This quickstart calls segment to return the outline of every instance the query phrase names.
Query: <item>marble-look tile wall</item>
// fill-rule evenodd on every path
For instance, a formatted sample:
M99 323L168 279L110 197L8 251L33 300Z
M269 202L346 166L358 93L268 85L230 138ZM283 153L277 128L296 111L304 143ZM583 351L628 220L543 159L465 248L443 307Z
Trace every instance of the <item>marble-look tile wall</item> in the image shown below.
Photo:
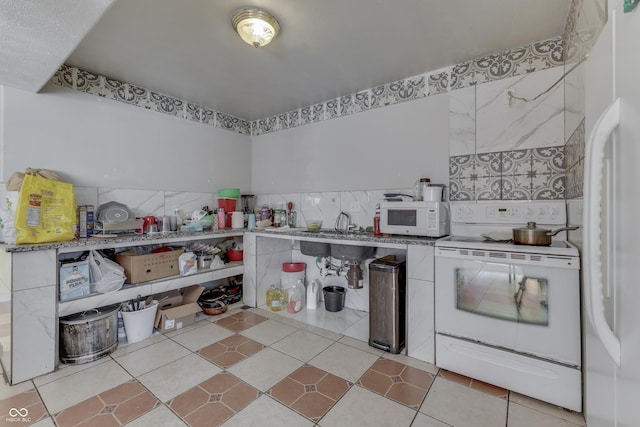
M100 205L113 201L125 204L137 217L149 215L159 216L168 215L173 215L176 209L181 209L182 213L190 217L192 212L205 206L212 208L217 207L217 195L213 193L175 192L170 192L159 190L141 190L106 188L73 186L77 205L89 204L94 205L97 210Z
M450 175L449 180L451 201L497 200L563 199L565 195L564 124L564 101L562 51L561 44L533 44L526 48L484 58L454 68L452 75L452 88L457 89L450 92ZM526 100L509 97L509 93Z
M376 207L384 197L384 193L397 192L412 194L411 189L390 189L386 190L352 191L346 192L329 192L257 195L256 200L256 209L265 204L275 209L285 209L290 200L293 204L293 208L297 213L297 227L305 227L308 220L322 220L322 228L334 228L338 214L342 211L349 213L353 223L364 228L373 226L373 221ZM351 209L354 204L358 206L357 210Z
M373 219L376 207L387 192L399 192L411 194L411 189L392 189L384 190L282 194L260 195L256 196L255 203L256 211L265 203L271 208L286 209L287 203L291 201L297 214L297 227L305 227L308 219L319 219L323 221L322 228L333 228L338 214L342 211L348 212L351 216L354 223L365 228L373 225ZM206 206L213 209L218 207L218 197L216 193L168 192L160 190L140 190L86 187L74 186L77 205L92 204L97 208L102 204L113 201L125 204L137 217L149 215L160 216L174 214L175 209L179 209L188 216L194 211ZM360 209L356 212L351 210L354 201L358 203ZM236 208L241 209L239 200Z

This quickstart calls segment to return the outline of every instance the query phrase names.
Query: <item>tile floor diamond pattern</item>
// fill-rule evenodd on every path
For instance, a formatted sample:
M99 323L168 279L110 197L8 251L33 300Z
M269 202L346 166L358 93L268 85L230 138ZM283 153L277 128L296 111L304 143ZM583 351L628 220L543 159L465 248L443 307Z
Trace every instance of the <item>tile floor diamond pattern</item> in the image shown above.
M352 386L350 382L310 365L304 365L292 373L268 391L272 397L302 415L316 422L328 412L331 408L347 391Z
M169 406L185 421L192 427L208 427L220 425L259 397L259 391L231 374L222 372L193 388L177 396L169 402Z
M24 427L28 426L46 417L47 413L43 404L36 390L29 390L19 394L0 400L0 421L5 420L7 415L14 415L15 411L11 411L12 408L19 408L22 414L26 414L26 418L31 420L23 422L20 414L17 415L20 417L20 422L12 422L12 424Z
M247 358L263 349L265 346L242 335L233 335L199 350L198 354L217 365L223 368L227 368Z
M213 323L226 328L235 332L243 331L267 320L268 318L249 311L242 311L216 321Z
M157 345L157 339L131 347L124 353L146 365L144 370L135 364L121 365L122 357L107 356L110 360L84 366L70 366L31 381L12 386L0 384L0 426L12 409L27 410L30 421L9 424L25 426L35 424L62 427L106 427L162 425L199 427L222 425L246 425L339 426L344 425L445 426L499 425L503 427L543 426L550 427L585 426L583 415L419 361L408 356L362 351L369 348L366 339L357 339L315 328L313 333L308 332L309 324L255 309L233 313L236 317L229 320L200 316L199 322L219 330L226 328L243 330L242 334L228 330L212 339L207 333L191 334L197 328L163 336L166 345ZM269 336L262 344L260 335L278 329L281 324L287 329L285 334ZM177 360L165 357L167 350L186 348L185 341L190 347L177 353ZM149 382L149 375L160 380Z
M131 380L116 387L99 394L62 411L55 416L56 425L62 427L82 425L91 426L121 426L150 411L158 405L159 401L140 384L135 380Z
M419 408L434 378L430 373L392 360L381 358L374 363L358 382L359 385L369 390L382 395L414 409Z
M500 398L507 399L509 393L506 389L461 375L447 370L442 369L438 372L438 376L448 380L483 392Z

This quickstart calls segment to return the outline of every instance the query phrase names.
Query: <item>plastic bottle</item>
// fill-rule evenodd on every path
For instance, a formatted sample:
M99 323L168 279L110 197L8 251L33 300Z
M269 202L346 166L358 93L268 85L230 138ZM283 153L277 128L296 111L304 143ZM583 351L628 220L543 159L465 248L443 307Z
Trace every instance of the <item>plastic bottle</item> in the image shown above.
M373 224L373 236L378 237L382 235L380 228L380 221L381 217L380 210L380 205L377 205L376 207L374 219Z
M226 220L225 212L223 208L219 208L217 212L218 222L218 229L220 229L220 230L225 228L225 224Z
M270 288L266 291L266 304L268 309L273 310L273 301L275 297L275 284L272 284Z
M270 289L268 290L266 296L266 303L268 308L272 311L282 311L285 307L285 298L283 293L280 287L276 287L276 285L272 284Z
M288 298L287 309L288 312L294 314L298 312L302 309L303 305L304 293L303 294L304 284L299 278L287 291Z

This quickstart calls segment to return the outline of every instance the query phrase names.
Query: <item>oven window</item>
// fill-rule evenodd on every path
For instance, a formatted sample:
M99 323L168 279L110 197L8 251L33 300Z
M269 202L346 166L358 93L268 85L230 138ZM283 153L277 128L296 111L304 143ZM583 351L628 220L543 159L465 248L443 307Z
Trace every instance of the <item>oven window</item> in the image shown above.
M403 209L388 209L388 225L409 226L417 226L417 210L413 209L401 210Z
M476 266L470 266L456 269L455 273L456 283L456 303L459 310L515 322L540 325L548 325L549 318L548 313L548 281L545 277L531 276L525 276L520 266L513 265L481 262Z

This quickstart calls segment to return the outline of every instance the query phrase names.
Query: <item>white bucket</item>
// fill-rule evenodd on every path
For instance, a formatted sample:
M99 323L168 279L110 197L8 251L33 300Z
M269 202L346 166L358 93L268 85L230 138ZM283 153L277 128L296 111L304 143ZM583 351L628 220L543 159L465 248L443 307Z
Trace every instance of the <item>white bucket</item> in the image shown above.
M151 306L141 310L133 311L123 311L122 313L127 341L129 343L135 343L143 340L151 336L153 332L155 319L158 306L158 302L154 300Z
M281 274L281 288L285 290L291 287L300 279L305 284L305 274L306 264L301 262L295 262L291 263L283 263L283 266Z

